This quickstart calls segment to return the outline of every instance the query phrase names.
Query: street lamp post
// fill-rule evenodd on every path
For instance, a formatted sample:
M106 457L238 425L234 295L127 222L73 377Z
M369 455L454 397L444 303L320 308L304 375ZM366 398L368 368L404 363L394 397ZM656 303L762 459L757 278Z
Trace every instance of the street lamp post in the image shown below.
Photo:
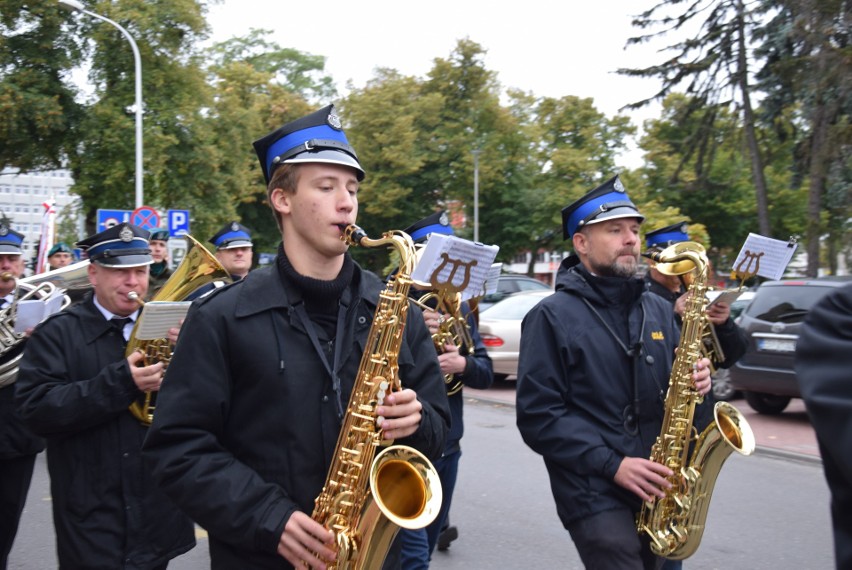
M114 21L98 14L85 9L82 3L77 0L57 0L60 5L69 9L83 13L112 25L119 30L131 45L134 57L135 71L135 132L136 158L135 189L135 207L139 208L144 204L143 184L143 155L142 116L143 109L142 100L142 78L141 57L136 42L126 29Z
M479 155L483 152L479 149L471 150L474 160L474 233L473 238L474 242L479 242Z

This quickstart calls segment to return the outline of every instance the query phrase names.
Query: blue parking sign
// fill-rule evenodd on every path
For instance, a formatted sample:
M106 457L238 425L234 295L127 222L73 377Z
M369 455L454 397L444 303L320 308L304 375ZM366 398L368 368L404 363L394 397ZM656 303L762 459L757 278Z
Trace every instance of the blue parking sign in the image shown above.
M190 210L168 210L167 214L168 222L168 228L170 237L180 237L189 233L190 225Z
M125 222L129 222L131 210L97 209L97 232L100 232Z

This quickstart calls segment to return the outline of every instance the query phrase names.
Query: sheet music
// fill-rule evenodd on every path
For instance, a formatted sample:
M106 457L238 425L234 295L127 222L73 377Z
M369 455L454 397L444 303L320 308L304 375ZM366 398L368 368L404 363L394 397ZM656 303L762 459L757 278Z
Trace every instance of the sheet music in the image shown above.
M770 279L777 280L781 278L797 247L797 243L793 241L788 242L767 237L752 233L749 234L733 265L732 273L737 279L755 274Z
M19 333L23 333L28 329L34 327L49 316L61 309L64 298L64 296L60 290L55 290L47 299L32 299L22 300L17 302L16 314L14 326L14 332Z
M412 278L416 281L428 283L434 288L449 288L461 291L463 301L481 295L492 264L499 250L498 246L479 243L453 236L440 234L432 234L419 261L412 274Z
M713 296L708 306L712 305L718 302L722 302L729 305L738 298L745 291L738 289L726 289L719 291L715 291ZM708 293L708 297L711 297L710 293Z
M489 295L497 292L499 281L499 277L502 272L503 263L494 263L489 270L484 286L484 290L483 295Z
M151 340L167 338L169 328L178 327L188 311L192 303L188 301L178 302L153 301L145 304L134 331L135 339L140 340Z

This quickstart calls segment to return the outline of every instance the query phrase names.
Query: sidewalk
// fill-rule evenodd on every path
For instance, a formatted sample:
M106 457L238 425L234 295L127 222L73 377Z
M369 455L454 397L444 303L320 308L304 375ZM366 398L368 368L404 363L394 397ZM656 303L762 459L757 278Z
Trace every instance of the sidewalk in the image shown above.
M731 402L745 417L754 434L758 453L774 454L811 462L821 462L816 436L807 416L802 399L793 399L783 413L773 416L756 413L743 399L736 399ZM515 387L513 381L499 383L487 390L478 390L464 387L464 395L469 398L515 406Z

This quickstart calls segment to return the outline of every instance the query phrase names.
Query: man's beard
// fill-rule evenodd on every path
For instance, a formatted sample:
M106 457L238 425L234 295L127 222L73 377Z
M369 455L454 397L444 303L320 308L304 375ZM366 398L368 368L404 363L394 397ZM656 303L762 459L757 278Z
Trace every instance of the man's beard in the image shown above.
M621 262L617 259L606 265L592 263L591 271L596 275L606 277L631 278L636 274L638 263L638 259L634 257L629 261L625 262ZM633 255L630 251L629 255Z

